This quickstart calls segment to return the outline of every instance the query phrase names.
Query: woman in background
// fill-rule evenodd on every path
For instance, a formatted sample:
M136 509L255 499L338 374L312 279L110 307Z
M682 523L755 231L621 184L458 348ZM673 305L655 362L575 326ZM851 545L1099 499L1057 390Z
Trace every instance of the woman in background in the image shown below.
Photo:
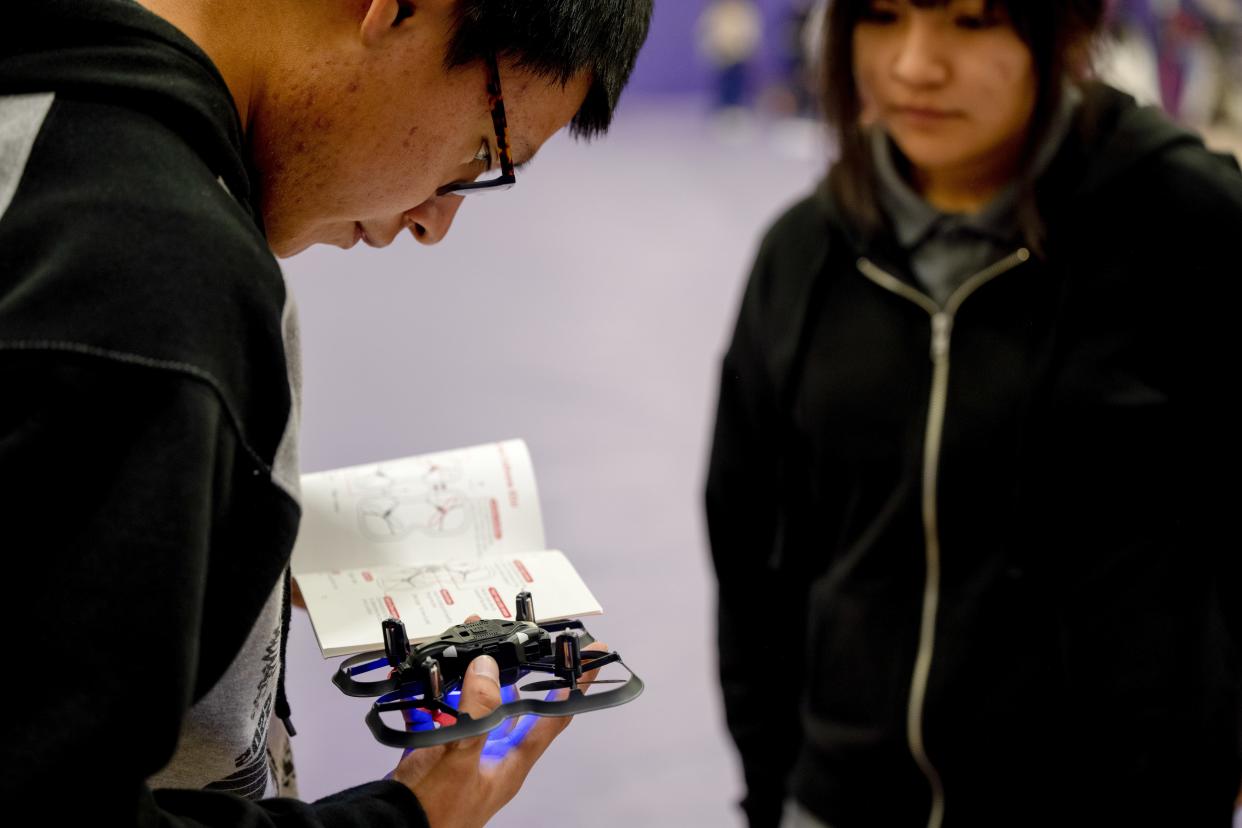
M840 157L821 186L776 221L761 246L724 364L707 491L709 529L719 586L720 671L729 726L741 754L750 826L1229 825L1242 768L1239 709L1242 578L1233 515L1239 498L1237 410L1228 400L1239 353L1236 325L1242 264L1242 177L1234 160L1212 154L1193 136L1111 88L1084 80L1105 0L835 0L826 26L826 111L839 136Z

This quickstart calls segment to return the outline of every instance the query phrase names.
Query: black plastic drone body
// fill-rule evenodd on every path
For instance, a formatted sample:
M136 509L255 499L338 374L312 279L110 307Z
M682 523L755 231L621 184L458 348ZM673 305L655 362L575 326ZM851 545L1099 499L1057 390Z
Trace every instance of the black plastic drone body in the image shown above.
M580 621L570 620L537 625L530 592L518 593L515 620L480 620L453 626L433 642L411 646L401 621L392 617L383 622L384 650L359 654L342 662L332 681L348 696L377 698L365 719L375 738L385 745L410 749L428 747L489 733L513 716L570 716L624 704L639 696L645 685L622 661L618 653L582 649L594 641ZM476 719L458 710L454 703L469 663L479 655L493 656L499 667L503 703L489 715ZM581 681L584 673L612 664L625 668L628 678ZM549 674L556 678L516 687L517 682L533 672ZM615 689L587 694L581 689L588 684L619 684ZM389 726L381 715L401 712L402 728ZM360 676L379 670L387 671L383 680L358 680ZM544 698L521 698L518 692L553 691ZM554 698L561 689L569 692L562 698Z

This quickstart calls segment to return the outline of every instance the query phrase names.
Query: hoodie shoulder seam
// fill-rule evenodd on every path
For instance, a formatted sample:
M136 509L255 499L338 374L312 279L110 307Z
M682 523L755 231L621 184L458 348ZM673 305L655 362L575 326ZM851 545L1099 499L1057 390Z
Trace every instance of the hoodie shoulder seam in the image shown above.
M19 352L54 352L79 354L111 362L137 366L186 376L209 387L218 400L233 430L246 453L259 467L262 472L271 478L274 469L262 457L247 439L238 417L225 395L221 382L210 372L198 366L183 361L160 359L128 352L113 350L78 342L59 340L24 340L6 341L0 340L0 351ZM285 491L283 486L277 485L278 490Z

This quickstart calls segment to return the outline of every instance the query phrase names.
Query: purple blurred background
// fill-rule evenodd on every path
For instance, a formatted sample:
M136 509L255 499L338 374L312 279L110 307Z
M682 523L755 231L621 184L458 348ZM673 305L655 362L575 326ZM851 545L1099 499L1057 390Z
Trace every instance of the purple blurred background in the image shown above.
M712 72L696 53L695 24L706 4L705 0L656 0L653 23L647 44L639 60L626 94L635 97L649 97L655 95L682 95L707 92L713 83ZM755 4L761 11L767 36L756 58L756 86L779 74L782 45L779 37L792 7L790 0L756 0Z
M1237 85L1242 82L1242 0L1109 0L1116 35L1126 40L1125 85L1137 87L1132 91L1199 125L1227 116L1237 128L1242 120ZM699 54L695 31L697 21L710 0L658 0L650 36L636 69L626 98L650 98L654 96L708 95L715 84L714 73ZM747 89L751 99L771 84L787 83L793 37L790 23L796 26L816 0L751 0L763 23L763 39L748 68ZM1232 81L1235 101L1222 101L1198 102L1205 89ZM1183 113L1187 90L1191 92L1188 111ZM1105 53L1104 63L1112 65L1112 54Z

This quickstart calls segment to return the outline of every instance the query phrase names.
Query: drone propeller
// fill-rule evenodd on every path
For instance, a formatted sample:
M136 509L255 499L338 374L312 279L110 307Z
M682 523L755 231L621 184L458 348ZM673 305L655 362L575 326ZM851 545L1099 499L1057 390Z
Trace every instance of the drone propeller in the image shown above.
M573 683L566 679L553 679L526 684L520 688L524 692L538 692L576 687L582 687L597 684L604 684L608 683L623 684L627 680L607 679L591 681L580 681Z
M395 694L389 694L395 698L383 697L373 706L378 713L398 711L425 711L429 713L443 712L455 717L460 717L461 712L447 702L417 697L406 697Z
M528 666L535 670L554 673L558 678L528 684L522 687L522 691L539 692L552 690L571 689L598 683L625 683L624 680L609 679L590 681L581 681L582 674L620 660L619 653L582 650L579 641L581 634L576 630L567 629L556 637L554 653L550 660Z

